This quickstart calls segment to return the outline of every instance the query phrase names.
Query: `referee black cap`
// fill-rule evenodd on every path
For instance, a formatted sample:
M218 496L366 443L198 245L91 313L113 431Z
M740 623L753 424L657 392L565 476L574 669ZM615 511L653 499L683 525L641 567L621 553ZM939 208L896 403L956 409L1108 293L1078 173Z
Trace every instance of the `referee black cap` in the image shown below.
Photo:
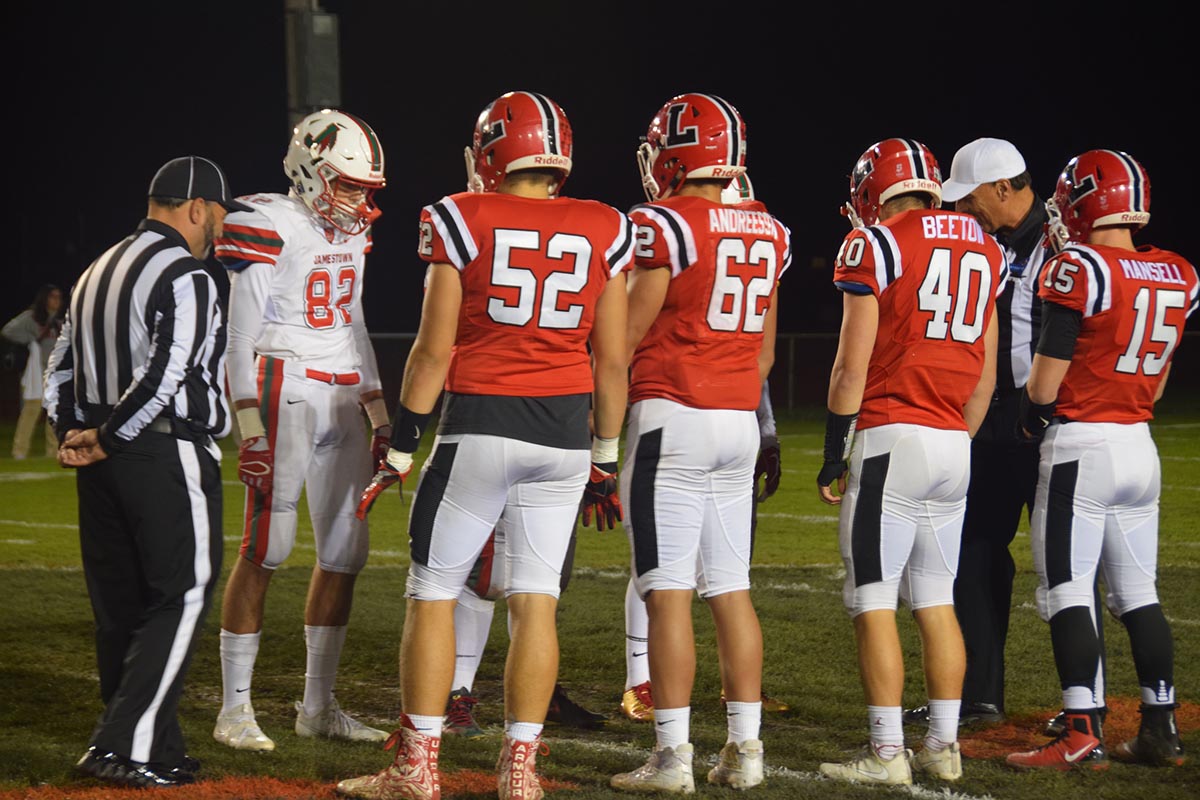
M198 156L185 156L170 160L158 170L151 182L148 195L152 197L165 197L185 199L201 198L221 205L228 211L253 211L251 207L234 199L224 172L214 161Z

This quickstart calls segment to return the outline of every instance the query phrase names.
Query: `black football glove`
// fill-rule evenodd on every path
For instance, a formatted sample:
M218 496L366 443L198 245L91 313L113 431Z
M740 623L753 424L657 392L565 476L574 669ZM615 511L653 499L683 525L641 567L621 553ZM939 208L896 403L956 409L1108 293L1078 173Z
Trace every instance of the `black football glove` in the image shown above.
M757 502L763 502L772 496L778 489L781 478L781 452L778 437L774 435L761 436L759 452L755 467L754 480L756 489L760 478L764 479L762 490L758 493L756 498Z

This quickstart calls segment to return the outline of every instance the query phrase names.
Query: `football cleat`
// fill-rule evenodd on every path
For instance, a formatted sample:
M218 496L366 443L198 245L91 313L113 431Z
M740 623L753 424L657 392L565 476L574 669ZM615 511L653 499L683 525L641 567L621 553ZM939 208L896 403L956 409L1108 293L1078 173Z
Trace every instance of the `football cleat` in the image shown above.
M588 710L573 701L559 683L555 685L546 716L546 721L581 729L597 729L602 727L607 720L604 715Z
M469 689L462 687L451 692L448 701L443 723L443 736L449 735L463 737L469 739L476 739L486 735L473 717L473 709L479 700L471 694Z
M539 750L544 754L548 754L548 747L539 740L528 742L513 740L506 736L497 764L497 787L500 800L542 800L544 793L536 772L536 760Z
M834 779L857 783L889 785L912 785L912 775L910 761L913 756L911 751L906 749L891 759L882 759L873 746L869 745L857 757L843 763L831 762L821 763L819 770L822 775Z
M366 800L440 800L440 774L438 768L440 738L425 736L417 732L407 715L401 714L401 728L391 734L384 749L397 748L393 764L376 774L343 780L336 785L338 795Z
M694 751L693 744L685 743L674 748L668 747L655 751L644 765L630 772L614 775L610 780L610 786L615 789L632 792L649 793L661 792L666 793L692 794L696 791L692 769Z
M248 702L219 713L212 735L216 741L238 750L263 751L273 751L276 743L264 734L256 721L254 709Z
M764 780L763 743L755 738L740 742L727 742L719 753L717 765L708 772L707 779L709 784L726 785L736 789L744 789L756 786Z
M789 704L770 696L764 691L761 692L762 711L766 713L782 713L790 710ZM720 701L722 705L727 703L726 695L724 689L721 690Z
M624 690L620 709L626 717L634 721L649 721L653 720L654 705L651 693L651 685L649 680Z
M1106 750L1100 738L1100 726L1097 712L1067 712L1064 719L1065 727L1062 733L1050 743L1031 751L1009 754L1005 760L1008 765L1018 769L1052 769L1064 771L1076 768L1098 770L1107 769L1110 764Z
M316 715L310 716L306 713L301 702L294 703L298 715L295 724L295 732L298 736L307 738L318 737L348 741L371 742L383 742L389 738L389 734L385 731L369 727L346 714L340 707L336 699L332 699L329 705Z
M963 777L960 745L957 741L939 750L931 750L927 748L916 752L913 757L911 763L912 769L946 781L955 781Z
M1174 716L1174 706L1147 706L1143 704L1140 710L1142 717L1138 733L1136 737L1117 746L1112 752L1112 757L1123 762L1147 764L1153 766L1183 766L1187 759L1179 735Z
M963 703L960 707L958 727L989 726L1004 722L1006 718L1005 714L995 704L985 703ZM902 716L903 725L927 725L929 721L929 705L925 705L905 710Z

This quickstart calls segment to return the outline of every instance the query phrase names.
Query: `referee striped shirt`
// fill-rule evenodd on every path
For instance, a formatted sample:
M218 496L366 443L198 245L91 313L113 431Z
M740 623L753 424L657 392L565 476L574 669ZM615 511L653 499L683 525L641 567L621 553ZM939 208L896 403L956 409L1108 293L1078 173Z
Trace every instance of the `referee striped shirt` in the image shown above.
M1042 304L1037 294L1039 276L1045 261L1052 252L1047 248L1044 229L1047 216L1044 203L1036 201L1016 229L998 234L997 239L1005 249L1010 269L1008 282L1003 292L997 299L996 308L999 338L996 382L992 404L976 438L987 441L1016 441L1015 428L1021 390L1027 382L1040 333Z
M60 437L73 428L98 428L98 437L105 451L112 454L134 439L158 417L164 417L174 431L200 439L224 437L231 428L225 392L226 319L216 283L202 262L191 255L185 238L171 226L146 218L134 233L108 250L88 267L74 286L65 322L47 366L43 404Z

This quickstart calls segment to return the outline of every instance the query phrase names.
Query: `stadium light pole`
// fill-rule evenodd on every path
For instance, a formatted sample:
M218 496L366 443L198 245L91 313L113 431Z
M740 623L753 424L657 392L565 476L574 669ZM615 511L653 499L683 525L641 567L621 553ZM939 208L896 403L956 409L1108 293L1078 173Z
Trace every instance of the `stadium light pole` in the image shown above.
M289 134L298 120L315 110L328 107L336 108L341 106L340 59L338 37L338 16L321 8L319 0L284 0L287 71L288 114L287 127Z

